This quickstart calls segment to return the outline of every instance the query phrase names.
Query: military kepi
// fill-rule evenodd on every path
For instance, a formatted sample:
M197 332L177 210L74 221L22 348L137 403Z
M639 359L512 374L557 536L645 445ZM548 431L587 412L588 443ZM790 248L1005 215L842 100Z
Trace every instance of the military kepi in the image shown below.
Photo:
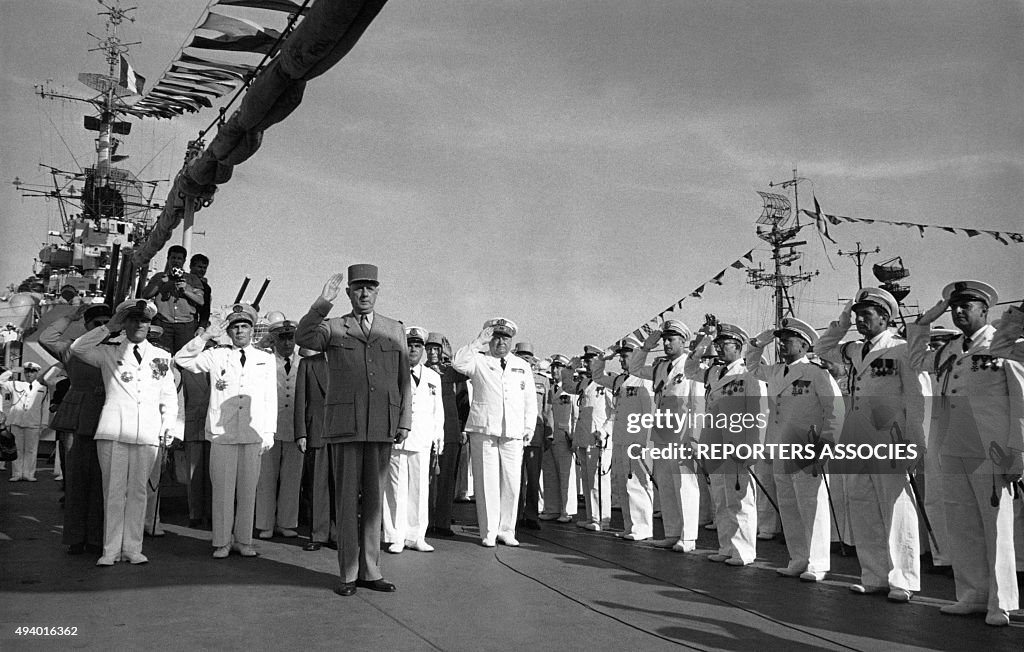
M855 296L855 301L852 307L853 311L868 307L873 307L880 308L886 311L887 316L892 317L898 315L898 302L892 294L881 288L868 287L859 290Z
M988 306L992 306L996 304L998 300L998 295L996 291L992 286L982 282L973 280L952 282L944 288L942 292L943 299L953 303L959 301L969 301L976 300L984 302Z
M370 264L353 264L348 267L348 284L351 285L358 282L366 282L379 285L378 274L378 270L377 266Z
M778 338L787 335L794 334L808 342L812 346L817 342L818 336L814 328L808 323L793 317L789 317L782 320L780 329L774 331L774 336Z

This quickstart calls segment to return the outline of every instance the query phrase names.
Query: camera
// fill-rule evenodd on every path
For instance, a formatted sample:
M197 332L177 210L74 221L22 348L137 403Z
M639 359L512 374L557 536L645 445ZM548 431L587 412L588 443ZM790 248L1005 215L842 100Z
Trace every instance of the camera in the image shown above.
M185 272L183 268L177 267L173 267L170 271L168 275L172 281L176 281L175 282L184 280L185 276Z

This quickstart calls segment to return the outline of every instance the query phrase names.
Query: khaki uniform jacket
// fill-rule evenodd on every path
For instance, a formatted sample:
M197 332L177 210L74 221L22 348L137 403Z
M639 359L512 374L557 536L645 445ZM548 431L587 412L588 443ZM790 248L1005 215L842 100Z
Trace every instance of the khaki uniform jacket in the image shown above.
M402 323L374 313L369 334L364 334L355 315L351 313L339 318L325 319L333 304L319 297L299 323L295 336L297 345L317 351L326 351L329 371L325 411L324 439L326 443L367 442L392 443L399 428L410 430L412 423L412 390L405 333Z

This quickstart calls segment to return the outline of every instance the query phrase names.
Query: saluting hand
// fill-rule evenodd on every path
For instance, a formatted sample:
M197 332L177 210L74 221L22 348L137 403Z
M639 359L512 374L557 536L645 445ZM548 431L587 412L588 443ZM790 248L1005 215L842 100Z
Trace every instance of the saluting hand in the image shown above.
M226 333L227 327L226 321L218 319L214 322L212 322L209 328L205 329L202 335L204 340L218 339Z
M751 341L751 345L755 347L766 347L774 338L774 328L764 330L760 333Z
M482 345L488 342L492 339L494 330L493 327L485 327L478 336L476 340L477 346Z
M343 283L344 274L339 272L331 276L325 284L320 297L329 302L333 303L335 299L339 296Z
M644 341L642 347L646 351L651 351L656 347L661 338L662 331L660 327L658 327L647 336Z
M949 306L948 300L942 299L931 308L919 317L916 323L924 325L930 324L939 319Z
M70 321L74 322L84 318L85 314L93 304L82 302L76 309L69 317Z
M855 300L851 299L844 307L839 316L838 322L841 327L848 329L852 326L853 321L852 316L852 310Z

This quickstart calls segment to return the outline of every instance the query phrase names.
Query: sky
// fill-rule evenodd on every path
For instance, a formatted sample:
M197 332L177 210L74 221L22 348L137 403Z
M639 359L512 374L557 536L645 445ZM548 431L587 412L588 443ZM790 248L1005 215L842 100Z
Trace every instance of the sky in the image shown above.
M1024 232L1024 3L955 0L702 2L393 1L385 6L353 51L330 71L309 83L299 109L264 135L262 148L216 194L212 205L198 213L193 250L208 254L215 306L231 302L243 276L272 279L262 307L300 319L331 274L359 261L378 264L382 283L377 309L385 315L447 334L456 347L472 339L491 316L513 319L538 354L580 354L585 343L603 347L649 320L754 248L754 262L770 265L768 249L753 230L762 206L756 192L799 174L799 206L810 209L814 195L828 214L1005 231ZM105 69L86 32L103 34L94 0L0 0L0 111L5 117L0 169L0 286L26 278L47 231L59 222L55 203L21 197L8 182L51 183L39 162L66 168L92 160L92 142L80 127L84 106L35 97L32 86L47 81L84 94L76 73ZM805 228L802 269L818 275L794 289L796 316L825 327L857 288L855 264L837 250L882 248L867 259L864 284L874 284L869 265L900 255L910 271L909 312L932 306L946 282L970 278L988 281L1007 299L1024 299L1024 245L1003 246L991 238L879 225L844 224L830 228L837 246ZM123 28L136 70L151 81L158 79L203 13L205 0L136 0L135 22ZM168 179L181 167L186 143L217 116L209 109L195 116L136 124L120 150L143 179ZM774 319L771 292L749 286L743 273L730 269L722 283L668 315L697 328L709 311L756 334Z

